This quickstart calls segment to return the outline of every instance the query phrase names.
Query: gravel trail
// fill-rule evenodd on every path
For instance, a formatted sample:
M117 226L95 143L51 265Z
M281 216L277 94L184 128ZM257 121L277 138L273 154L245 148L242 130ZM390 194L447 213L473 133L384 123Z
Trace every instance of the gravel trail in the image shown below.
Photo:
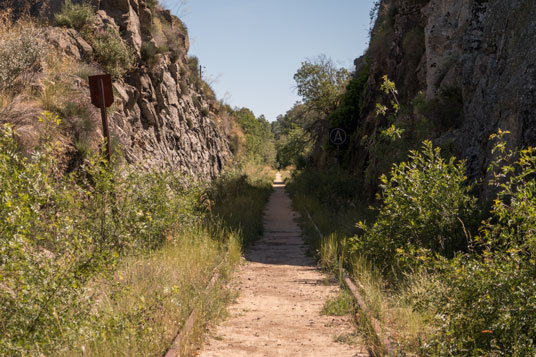
M206 357L219 356L368 356L366 349L358 336L349 316L338 317L321 315L321 310L326 300L330 297L336 296L339 288L328 280L327 276L318 270L313 259L305 255L306 249L299 226L295 222L296 215L292 210L290 201L278 172L274 186L274 190L265 211L263 237L246 252L246 262L240 269L234 280L239 293L238 299L230 308L230 317L219 326L209 329L208 341L198 355Z

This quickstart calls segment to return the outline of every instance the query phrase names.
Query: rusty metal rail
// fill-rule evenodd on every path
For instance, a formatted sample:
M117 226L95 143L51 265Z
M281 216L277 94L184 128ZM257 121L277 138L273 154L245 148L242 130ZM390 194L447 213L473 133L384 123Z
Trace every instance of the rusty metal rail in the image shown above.
M180 357L181 346L187 335L191 332L195 325L196 314L196 310L194 306L188 318L182 328L178 327L175 336L176 336L169 349L165 354L164 357ZM211 290L214 286L220 276L219 270L227 258L227 254L222 261L214 268L212 273L212 277L205 289L205 293Z
M373 316L372 315L360 290L366 293L366 290L362 284L358 281L354 282L340 263L337 256L337 265L341 270L343 279L342 280L354 297L363 315L364 313L372 328L376 338L382 345L384 352L388 355L390 355L391 349L390 342L387 335L383 331L380 321ZM304 206L304 209L311 223L319 235L322 240L325 236L321 231L314 221L308 210Z

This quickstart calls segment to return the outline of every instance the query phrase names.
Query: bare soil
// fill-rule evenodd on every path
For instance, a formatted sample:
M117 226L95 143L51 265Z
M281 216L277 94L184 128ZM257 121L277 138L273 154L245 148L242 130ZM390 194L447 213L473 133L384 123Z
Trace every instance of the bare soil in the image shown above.
M230 308L230 317L219 326L210 328L208 340L199 355L204 357L218 356L368 356L367 351L357 333L350 316L325 316L320 313L327 299L336 296L340 290L316 266L314 260L306 255L306 249L300 228L295 221L296 215L292 210L290 200L278 173L274 187L274 191L267 205L264 218L264 234L260 240L246 252L246 262L240 269L235 279L239 295L236 302Z

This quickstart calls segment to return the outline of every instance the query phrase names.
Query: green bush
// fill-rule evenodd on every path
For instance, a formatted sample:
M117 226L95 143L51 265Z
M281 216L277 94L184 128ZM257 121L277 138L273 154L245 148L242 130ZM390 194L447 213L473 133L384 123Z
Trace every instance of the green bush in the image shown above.
M252 178L237 172L230 171L217 179L212 186L207 192L207 199L212 205L211 210L212 216L220 222L227 228L234 231L239 231L241 239L245 245L255 240L262 234L263 228L262 218L265 204L271 192L271 182L270 178Z
M270 124L263 115L256 118L253 112L246 108L241 108L233 111L233 118L245 135L246 140L245 141L246 157L243 158L261 165L271 165L275 163L275 158L276 154L273 139L273 135Z
M95 10L93 6L88 2L84 2L77 4L73 4L71 0L66 0L62 7L60 12L54 15L54 20L58 26L64 26L78 30L82 29L85 26L92 23L95 15Z
M432 341L427 344L425 349L428 355L449 355L453 356L468 355L531 356L536 353L536 290L535 276L536 265L525 261L520 255L514 252L486 252L481 256L464 256L451 261L443 261L441 278L446 289L440 294L436 291L427 291L428 304L435 313L435 323L439 328Z
M353 238L354 249L365 255L380 267L397 266L395 259L397 252L403 252L415 249L424 249L439 253L445 256L453 256L454 252L467 250L467 239L462 225L471 221L475 213L476 199L469 194L470 188L466 181L464 163L455 161L452 157L448 162L441 158L439 148L433 148L432 142L424 141L422 152L411 151L409 161L393 166L389 178L384 175L381 179L381 193L377 196L381 202L376 222L372 225L366 225L363 221L358 224L365 233Z
M133 49L123 40L118 32L111 28L106 28L106 30L96 29L92 32L87 32L85 36L93 46L95 53L95 58L104 68L106 72L110 74L115 78L120 78L135 68L136 58Z
M518 151L507 151L505 142L499 142L494 149L497 159L489 168L493 176L491 183L499 189L491 211L492 216L481 225L479 237L475 239L477 253L463 254L451 260L441 259L433 263L445 284L444 291L427 291L425 303L422 296L416 305L427 305L435 314L435 322L440 332L426 346L427 353L437 355L484 355L527 356L536 354L536 261L536 149L529 148ZM500 132L491 138L502 138L505 132Z
M146 42L142 44L141 51L142 60L146 61L149 65L151 65L155 64L157 55L169 52L169 48L164 44L161 45L157 47L152 43L151 43Z
M44 44L39 40L40 30L31 23L24 23L12 24L10 20L0 19L0 23L3 27L0 31L0 89L4 89L10 87L14 84L21 74L27 72L42 58L45 48Z
M81 172L63 177L56 159L58 149L50 143L27 159L18 153L12 129L5 125L0 131L0 320L3 332L0 337L0 349L8 354L49 354L65 345L67 336L72 336L92 322L90 316L93 296L87 285L94 277L111 274L118 259L123 255L159 248L166 240L170 230L199 223L202 217L198 202L199 192L194 188L186 190L182 179L171 174L130 170L107 170L107 164L99 159L90 161ZM48 127L58 125L60 120L48 113L42 119Z
M370 73L370 66L368 63L361 68L360 72L355 74L353 78L349 82L340 104L336 110L330 115L329 119L331 127L337 127L345 129L347 133L354 133L358 127L359 121L366 104L365 97L368 87L368 81Z

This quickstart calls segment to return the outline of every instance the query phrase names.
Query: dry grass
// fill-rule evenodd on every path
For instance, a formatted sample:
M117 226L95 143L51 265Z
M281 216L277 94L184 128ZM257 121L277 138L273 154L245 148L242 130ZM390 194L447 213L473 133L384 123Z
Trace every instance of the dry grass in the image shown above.
M387 283L379 272L363 257L350 253L347 239L332 234L322 240L319 252L320 263L322 267L338 275L340 281L342 282L342 261L347 270L351 272L352 279L356 282L362 293L370 315L380 321L384 331L391 342L391 347L397 352L418 352L424 341L428 340L435 333L430 323L433 312L425 309L416 309L414 304L415 298L422 296L429 291L443 288L442 283L434 276L424 271L407 274L402 285L397 287ZM374 331L367 316L358 312L358 324L361 331L366 335L370 347L379 351L383 348Z
M275 179L275 175L277 171L273 167L269 166L262 166L251 162L247 162L244 166L244 173L250 178L255 181L260 181L268 183L271 183L272 180Z
M83 335L74 343L74 347L62 354L66 356L110 356L162 356L171 345L178 328L183 325L192 310L196 310L197 321L193 331L182 346L183 350L181 355L192 353L202 341L205 326L207 322L217 320L225 316L225 307L231 296L222 284L230 277L230 273L241 258L240 247L236 235L223 232L210 232L202 228L180 234L166 247L152 255L144 257L132 257L123 262L115 274L113 281L100 281L93 288L100 298L95 309L95 318L105 322L102 330L95 336L94 330L86 341ZM217 266L222 277L210 291L205 291L205 287L212 276ZM228 239L228 244L224 245L219 242L224 239Z

